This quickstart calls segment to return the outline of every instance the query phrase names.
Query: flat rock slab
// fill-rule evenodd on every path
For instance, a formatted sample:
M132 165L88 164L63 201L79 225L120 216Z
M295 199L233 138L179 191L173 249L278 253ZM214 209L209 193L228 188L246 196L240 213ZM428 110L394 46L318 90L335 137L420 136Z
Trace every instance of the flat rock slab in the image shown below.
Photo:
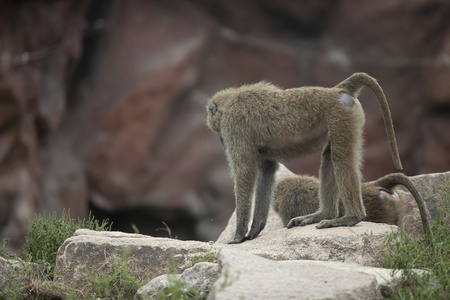
M76 231L74 236L66 240L58 251L55 272L56 278L70 285L80 288L88 286L88 276L111 272L111 266L115 260L125 257L129 265L130 274L145 283L156 277L168 273L168 264L172 264L176 267L176 271L180 273L189 267L189 258L201 252L210 251L211 245L205 242L189 241L184 241L166 238L158 238L137 234L131 234L119 232L100 232L83 229Z
M325 297L333 299L341 297L347 299L375 299L379 297L379 290L383 296L389 297L392 293L392 281L400 277L401 271L395 272L391 269L377 268L348 263L304 260L300 261L286 261L280 262L261 259L257 256L228 247L224 247L217 256L218 264L205 262L199 263L192 268L186 270L180 275L175 276L187 286L193 286L199 294L214 299L232 299L242 297L249 299L271 298L276 299L307 299L309 294L311 299L316 295L321 299ZM158 299L158 294L171 285L169 275L163 275L154 279L138 290L134 299ZM288 284L301 285L293 290ZM420 275L422 270L413 270ZM375 277L376 285L372 284ZM243 288L246 284L250 288ZM279 287L273 286L280 283ZM253 285L256 279L256 287ZM322 292L326 288L326 293ZM333 298L329 296L333 293Z
M218 257L221 267L221 274L216 282L212 293L208 299L381 299L382 297L376 276L356 270L335 268L335 267L323 265L319 262L305 261L274 261L226 247L219 252Z
M213 285L218 278L219 266L217 263L205 262L201 262L186 270L180 275L180 274L175 275L175 278L170 278L169 275L162 275L157 277L139 289L135 295L133 300L144 299L159 299L158 295L171 285L171 281L175 279L180 281L195 289L199 294L204 296L209 294Z
M392 232L399 233L399 228L393 225L381 224L366 222L361 222L355 226L349 227L341 227L322 229L318 229L313 225L309 225L302 227L297 227L289 229L283 228L262 231L261 234L254 239L239 244L227 245L227 247L234 248L274 260L307 260L338 261L352 263L356 263L367 266L373 266L377 264L377 255L380 255L386 236ZM227 237L224 234L218 241L223 242L231 238L231 235ZM234 221L232 217L230 223Z
M409 177L416 187L426 203L427 208L430 216L430 220L435 220L440 218L440 213L443 209L441 201L444 197L445 190L450 191L450 172L426 174ZM403 216L403 223L406 231L410 234L417 237L422 235L422 227L420 219L420 214L413 196L402 186L400 185L395 188L398 194L403 203L403 207L404 211Z
M311 225L289 229L281 228L270 231L264 231L254 240L235 245L225 245L218 242L212 246L208 243L195 241L183 241L166 238L156 238L149 236L116 232L98 232L85 229L77 230L74 236L66 240L60 248L57 256L55 274L57 279L79 288L89 286L88 277L97 274L105 274L112 271L111 267L114 261L126 256L129 267L130 274L145 283L156 277L167 273L168 264L172 262L179 274L189 267L190 258L201 252L210 252L220 248L236 249L258 255L275 260L310 260L337 261L372 266L377 264L377 256L382 248L385 236L392 231L398 232L398 227L390 225L362 222L353 227L343 227L320 230Z

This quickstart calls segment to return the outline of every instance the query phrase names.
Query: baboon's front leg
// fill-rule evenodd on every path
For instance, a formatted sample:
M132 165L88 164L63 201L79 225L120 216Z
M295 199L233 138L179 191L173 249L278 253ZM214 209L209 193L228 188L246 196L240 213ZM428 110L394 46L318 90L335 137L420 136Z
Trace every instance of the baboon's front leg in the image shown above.
M233 239L226 243L231 244L241 243L245 238L248 228L249 221L252 202L252 197L255 180L257 169L250 164L246 166L241 166L237 172L234 172L235 191L236 207L236 229L235 234Z
M273 196L273 190L275 173L278 167L278 163L275 161L266 160L260 164L256 184L255 201L255 205L252 225L250 231L246 237L246 239L252 239L256 237L264 228L266 224L267 219L271 200Z

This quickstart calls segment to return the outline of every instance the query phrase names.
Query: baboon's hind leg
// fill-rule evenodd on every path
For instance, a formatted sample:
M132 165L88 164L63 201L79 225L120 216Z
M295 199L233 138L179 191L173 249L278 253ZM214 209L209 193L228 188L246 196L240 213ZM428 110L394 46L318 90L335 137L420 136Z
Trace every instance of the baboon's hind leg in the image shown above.
M344 209L344 216L339 218L327 219L322 220L316 227L319 228L324 228L342 226L352 226L360 222L366 215L362 199L361 186L361 175L360 171L362 144L362 129L364 122L364 116L361 110L359 115L357 111L353 111L352 118L340 124L334 124L339 126L330 126L329 136L332 137L330 154L337 186L337 198L342 202ZM321 198L321 201L330 201L327 199ZM323 205L327 203L320 203Z
M320 179L319 192L320 206L318 211L312 214L301 216L291 219L286 228L291 228L297 226L303 226L309 224L317 223L325 219L335 219L338 215L338 192L334 169L331 158L331 147L329 140L323 150L319 174Z

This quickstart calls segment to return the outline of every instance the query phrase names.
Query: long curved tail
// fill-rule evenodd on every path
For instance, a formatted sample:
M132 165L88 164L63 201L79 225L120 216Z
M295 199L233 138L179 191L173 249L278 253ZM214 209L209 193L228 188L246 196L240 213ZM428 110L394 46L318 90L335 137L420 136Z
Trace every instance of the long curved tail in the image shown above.
M361 89L365 86L369 87L377 97L379 104L381 108L384 122L386 130L388 137L389 145L394 166L398 169L402 169L402 166L397 146L393 124L389 107L385 96L382 89L376 80L372 77L365 73L355 73L342 82L335 86L343 90L352 96L357 97Z
M398 185L402 185L406 187L413 196L418 206L422 222L424 232L427 237L431 246L432 243L432 233L429 222L427 214L427 210L425 202L423 198L420 194L415 186L412 182L407 176L402 173L393 173L385 176L377 180L376 183L380 186L389 190L393 188Z

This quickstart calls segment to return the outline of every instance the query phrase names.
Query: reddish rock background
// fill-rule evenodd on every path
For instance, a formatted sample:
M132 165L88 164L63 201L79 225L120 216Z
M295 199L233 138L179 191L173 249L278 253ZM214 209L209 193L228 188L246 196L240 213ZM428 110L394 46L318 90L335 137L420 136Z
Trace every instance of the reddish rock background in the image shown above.
M142 233L158 236L169 236L166 223L173 238L206 240L216 239L234 209L234 199L227 164L219 141L204 125L206 98L221 88L268 79L285 88L307 85L333 86L354 72L363 70L379 80L390 104L405 173L411 175L450 170L450 2L443 0L417 0L408 2L387 0L365 2L352 0L330 1L243 0L151 1L36 1L3 1L0 5L0 238L11 237L12 250L20 247L27 229L28 217L37 212L70 210L72 217L86 217L90 209L99 218L111 218L115 229L132 232L134 223ZM365 89L360 97L366 113L364 178L370 181L394 170L391 160L380 110L373 95ZM287 163L294 172L317 175L320 153Z

